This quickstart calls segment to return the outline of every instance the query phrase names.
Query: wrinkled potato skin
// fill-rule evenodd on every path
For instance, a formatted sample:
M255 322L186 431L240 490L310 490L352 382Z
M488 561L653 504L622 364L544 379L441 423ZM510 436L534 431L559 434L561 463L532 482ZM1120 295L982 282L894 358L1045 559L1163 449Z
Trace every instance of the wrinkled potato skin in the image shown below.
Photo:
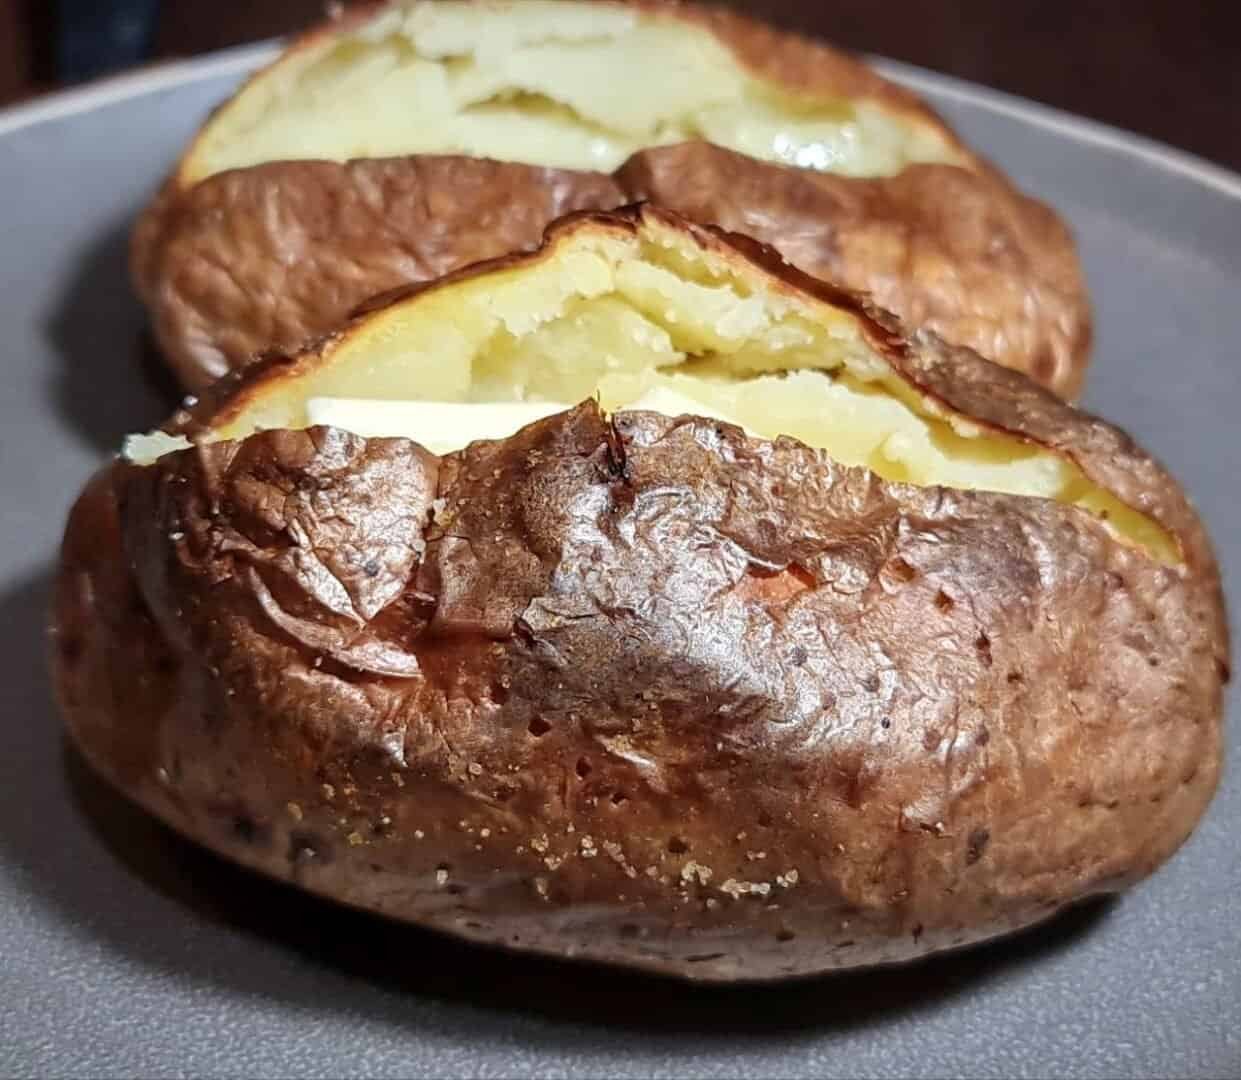
M1047 500L888 483L791 440L752 440L727 424L630 412L605 419L592 401L502 439L438 458L405 439L365 439L330 428L265 433L175 453L144 469L117 462L88 486L67 526L52 629L54 675L72 736L99 771L178 830L236 861L346 903L476 940L709 981L782 978L913 958L1023 927L1089 895L1118 890L1148 874L1186 839L1218 784L1229 645L1218 570L1201 524L1172 479L1122 433L1065 405L1027 380L926 334L904 343L895 322L751 242L699 231L721 250L736 250L865 318L863 332L913 386L982 424L1055 448L1178 539L1184 563L1170 567L1115 539L1091 514ZM199 405L224 415L249 381L283 377L274 358ZM647 211L558 226L628 228ZM206 413L179 418L183 431L210 421Z
M1180 845L1218 781L1221 609L1211 567L1169 570L1116 543L1088 517L1050 502L888 485L792 442L762 443L709 423L624 413L613 428L588 405L503 441L435 461L404 440L366 440L330 429L263 435L175 455L148 470L119 465L88 491L69 531L57 613L57 679L75 739L98 769L179 830L245 864L357 906L490 942L708 980L775 978L903 959L1012 930L1089 894L1119 889L1148 873ZM84 539L91 518L110 519L119 505L121 551ZM120 596L137 587L132 611L112 607L111 577Z
M375 294L538 243L544 225L572 209L611 209L638 199L651 199L697 220L752 234L780 248L801 268L870 292L884 308L1031 376L1066 398L1080 390L1091 342L1090 309L1071 234L1050 208L1019 193L1000 173L966 149L925 104L840 52L721 9L653 2L634 6L677 13L712 30L750 69L798 94L877 100L944 134L971 166L918 165L885 179L852 179L766 163L698 142L640 151L613 176L456 157L417 156L349 162L277 162L218 174L192 185L175 173L135 226L131 254L135 284L150 310L156 339L186 389L196 391L263 350L291 351L339 324L355 306ZM314 30L304 42L335 30Z

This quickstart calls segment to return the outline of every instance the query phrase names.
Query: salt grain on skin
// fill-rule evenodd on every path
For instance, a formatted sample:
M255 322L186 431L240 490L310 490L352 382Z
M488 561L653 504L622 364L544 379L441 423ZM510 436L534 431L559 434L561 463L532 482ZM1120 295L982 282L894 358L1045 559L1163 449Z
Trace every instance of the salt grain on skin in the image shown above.
M768 896L771 890L770 882L747 882L729 878L719 886L720 890L735 900L747 895Z
M690 859L682 868L680 876L683 883L692 884L696 877L699 884L707 886L713 875L712 869Z

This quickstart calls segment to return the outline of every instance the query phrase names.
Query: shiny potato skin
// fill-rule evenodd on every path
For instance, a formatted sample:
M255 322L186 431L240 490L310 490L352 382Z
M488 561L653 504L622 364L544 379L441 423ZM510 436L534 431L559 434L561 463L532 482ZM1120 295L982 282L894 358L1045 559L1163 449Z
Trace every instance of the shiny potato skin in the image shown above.
M886 179L853 179L766 163L702 143L640 151L612 176L458 157L419 156L349 162L277 162L218 174L192 185L177 170L135 226L132 245L133 280L150 311L156 340L185 387L196 392L258 352L292 350L332 329L369 296L538 243L544 226L569 210L612 208L649 198L698 220L749 233L780 248L802 269L872 292L878 302L907 320L1027 374L1067 398L1080 390L1091 344L1091 318L1086 288L1070 232L1052 210L1018 192L1001 174L967 150L922 101L831 47L774 29L730 11L692 5L638 2L636 8L677 13L712 30L750 69L797 94L876 100L945 136L969 166L917 165ZM304 43L335 31L330 25L307 34Z
M1117 541L1089 514L1044 500L891 484L788 440L751 440L726 424L632 412L605 419L591 402L498 441L437 459L405 439L364 439L332 429L266 433L169 455L147 469L116 463L89 486L68 524L53 622L53 672L74 739L101 773L180 831L236 861L343 902L485 942L703 980L772 979L913 958L1025 926L1084 896L1120 889L1147 874L1185 840L1218 782L1228 644L1217 570L1201 527L1173 481L1121 434L965 351L955 354L927 339L902 361L910 381L958 406L978 399L1013 432L1058 440L1090 474L1131 497L1180 539L1186 563L1170 568Z

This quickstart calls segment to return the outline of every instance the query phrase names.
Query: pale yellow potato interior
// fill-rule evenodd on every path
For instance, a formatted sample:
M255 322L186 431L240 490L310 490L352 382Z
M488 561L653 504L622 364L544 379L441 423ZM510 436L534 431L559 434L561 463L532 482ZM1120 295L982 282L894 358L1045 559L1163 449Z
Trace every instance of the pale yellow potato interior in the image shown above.
M920 397L867 343L855 316L807 295L790 291L771 276L697 243L692 235L647 217L637 234L613 227L582 227L561 235L541 257L423 292L372 315L286 376L256 385L241 410L203 437L205 441L243 437L262 429L303 428L324 420L368 436L408 437L443 453L482 438L504 438L531 421L595 395L609 412L637 405L666 413L703 415L733 422L760 437L790 435L848 465L866 466L887 480L1053 499L1076 505L1105 519L1115 534L1168 562L1179 559L1177 543L1157 524L1093 484L1064 456L978 426ZM130 440L126 453L143 462L186 443L157 435Z
M871 101L806 103L747 73L711 32L669 15L638 13L620 5L569 0L517 0L481 3L456 0L417 0L392 7L354 31L327 38L291 54L253 82L211 121L184 168L183 179L193 183L217 172L276 160L377 158L418 153L461 154L546 166L612 171L642 148L701 138L754 157L848 175L892 175L912 162L958 162L961 156L933 129Z

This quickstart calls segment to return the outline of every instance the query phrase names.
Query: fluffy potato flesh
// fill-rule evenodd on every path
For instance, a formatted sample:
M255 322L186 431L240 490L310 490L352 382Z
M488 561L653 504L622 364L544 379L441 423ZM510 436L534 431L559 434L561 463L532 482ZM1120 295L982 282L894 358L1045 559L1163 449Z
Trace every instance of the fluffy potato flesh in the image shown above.
M642 408L670 415L691 414L731 422L760 437L792 436L847 465L867 467L888 481L998 492L1070 503L1104 519L1113 534L1166 562L1177 561L1180 549L1159 525L1090 481L1069 457L973 422L925 397L899 376L866 337L859 317L718 251L697 235L648 215L636 231L594 226L563 229L539 256L445 283L376 311L280 375L245 390L198 441L240 438L261 430L329 424L369 436L408 437L444 454L477 440L505 438L526 424L594 396L606 411ZM126 455L146 462L186 442L158 434L131 438Z
M191 184L223 170L278 160L376 158L420 153L461 154L554 167L611 171L641 148L700 138L760 159L855 176L892 175L911 162L958 162L960 156L940 133L874 101L798 100L746 71L711 32L675 15L640 12L619 4L542 0L480 3L420 0L391 6L358 28L309 43L257 78L208 125L181 175Z

